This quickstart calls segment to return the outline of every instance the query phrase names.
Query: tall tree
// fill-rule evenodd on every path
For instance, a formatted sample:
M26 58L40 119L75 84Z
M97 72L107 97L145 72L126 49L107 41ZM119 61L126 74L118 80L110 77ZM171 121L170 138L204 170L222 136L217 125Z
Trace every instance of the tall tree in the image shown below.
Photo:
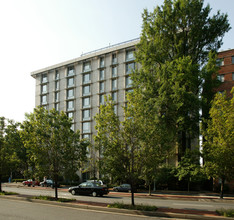
M34 112L26 115L26 120L23 122L22 127L21 137L25 145L30 152L31 160L35 163L38 174L46 176L49 174L53 179L55 183L55 198L58 199L57 188L58 176L63 174L68 171L70 174L72 170L73 174L79 169L86 158L86 149L88 144L87 141L81 140L79 131L74 132L71 128L72 122L68 118L64 112L59 112L53 109L49 111L41 107L39 107L34 109Z
M6 179L6 178L10 177L12 172L15 171L20 163L20 161L18 153L19 147L21 147L21 143L19 139L18 138L18 131L16 128L16 124L18 124L19 123L14 123L13 121L5 119L4 117L0 117L0 191L2 190L1 186L2 178Z
M14 122L13 120L8 120L8 122L5 131L5 142L8 147L8 149L12 149L12 161L11 172L15 173L17 175L25 175L25 173L28 169L28 160L27 151L20 137L20 125L22 125L18 122Z
M211 17L209 16L211 9L209 5L203 7L204 0L165 0L162 6L157 8L150 14L146 9L143 14L143 27L140 42L137 47L136 56L136 61L141 64L141 69L132 73L133 85L140 90L145 101L141 104L145 106L150 104L149 114L156 114L158 118L174 131L176 141L179 145L179 154L183 155L187 147L190 147L192 138L198 136L198 125L200 102L200 88L203 83L203 74L207 71L202 71L209 58L208 55L210 51L217 51L221 46L223 36L230 28L226 15L218 13Z
M139 142L138 137L137 139L138 129L137 123L132 116L130 109L126 110L125 108L125 119L121 123L118 117L114 111L114 102L110 100L106 100L106 104L100 106L100 111L95 117L97 134L94 139L97 146L102 157L101 163L103 168L103 172L109 174L119 180L125 181L131 185L131 201L134 206L134 193L136 186L136 181L139 176L143 161L141 156L142 154L142 149Z
M203 129L203 133L205 140L203 147L203 151L205 162L205 169L209 177L217 178L221 178L221 189L220 198L223 198L223 187L226 180L230 180L234 178L234 124L234 96L230 99L228 99L225 92L225 94L217 94L212 104L210 111L210 120L208 120L207 129ZM234 94L234 88L231 93Z

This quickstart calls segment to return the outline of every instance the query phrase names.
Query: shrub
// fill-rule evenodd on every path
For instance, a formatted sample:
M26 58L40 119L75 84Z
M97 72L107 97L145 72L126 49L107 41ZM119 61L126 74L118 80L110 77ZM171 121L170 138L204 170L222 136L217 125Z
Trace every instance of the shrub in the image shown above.
M156 206L142 205L143 204L139 205L135 205L135 206L127 204L121 203L112 203L114 204L110 204L109 203L108 208L118 208L134 210L147 211L156 211L158 208Z
M62 198L58 198L57 201L55 197L45 196L36 196L31 198L35 199L46 200L51 201L66 202L71 202L76 200L74 199L70 199Z
M220 215L227 217L234 217L234 209L219 209L221 210L216 210L216 212Z
M1 193L0 191L0 195L18 195L18 193L12 192L8 192L2 191Z
M21 182L25 181L25 179L12 179L12 182Z

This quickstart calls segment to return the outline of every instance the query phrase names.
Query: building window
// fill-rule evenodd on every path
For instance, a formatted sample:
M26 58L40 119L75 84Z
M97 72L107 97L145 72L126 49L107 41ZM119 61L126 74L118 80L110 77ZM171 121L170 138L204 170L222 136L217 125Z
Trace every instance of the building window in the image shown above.
M75 67L72 66L68 67L67 72L67 76L73 76L75 73L74 68Z
M112 100L116 102L117 102L117 92L114 92L110 95L112 95Z
M117 88L117 79L113 79L112 82L112 90L116 90Z
M41 88L41 94L43 94L47 93L47 85L45 84L46 85L42 85Z
M83 133L90 133L90 122L84 122L82 125L82 129Z
M87 110L83 110L82 115L83 120L90 120L90 109L85 109Z
M101 57L100 60L100 67L104 67L104 57Z
M59 103L55 103L54 106L55 110L58 111L59 111Z
M47 95L42 95L41 98L41 104L44 105L42 104L47 104Z
M234 71L232 74L232 80L234 80Z
M71 89L67 90L67 99L75 98L74 97L74 89Z
M99 91L100 93L104 92L104 82L100 82L99 85Z
M86 72L91 71L91 62L90 61L88 62L83 63L83 72Z
M67 115L67 117L72 119L73 121L74 117L74 112L68 112Z
M99 95L99 104L102 105L104 104L104 94L100 94L102 95Z
M90 85L85 85L87 86L83 86L83 95L90 95Z
M82 139L90 139L90 134L85 134L81 136L84 138Z
M55 75L55 80L58 80L60 78L58 70L56 70Z
M55 90L59 90L59 81L55 81Z
M132 86L132 81L130 76L127 76L126 79L126 88L128 88Z
M117 55L116 54L112 54L112 64L116 64L117 62Z
M222 58L218 58L216 61L216 65L219 66L223 66L224 64L224 59Z
M104 73L104 69L102 69L101 71L100 69L99 76L99 80L104 80L105 78Z
M87 74L83 74L83 83L85 84L86 83L90 83L91 81L90 75L91 77L90 73L85 73Z
M59 100L59 92L55 92L55 102L58 102Z
M82 103L83 108L90 107L90 97L85 97L87 98L83 98Z
M127 64L126 65L126 74L128 74L132 73L133 70L134 72L135 68L135 63L129 63Z
M73 110L74 108L74 101L72 99L71 101L67 101L67 108L68 112L69 110Z
M232 56L232 64L234 64L234 56Z
M134 51L132 50L130 50L126 52L126 61L131 61L135 59L134 55Z
M75 125L73 123L71 126L71 130L74 131L75 129Z
M114 105L114 112L117 116L117 105Z
M72 78L68 78L67 81L67 87L71 87L74 86L74 77L70 77Z
M224 74L219 75L217 76L219 81L222 82L224 82Z
M113 66L112 69L112 77L117 77L117 66Z
M41 82L43 83L47 83L48 81L47 74L42 74Z

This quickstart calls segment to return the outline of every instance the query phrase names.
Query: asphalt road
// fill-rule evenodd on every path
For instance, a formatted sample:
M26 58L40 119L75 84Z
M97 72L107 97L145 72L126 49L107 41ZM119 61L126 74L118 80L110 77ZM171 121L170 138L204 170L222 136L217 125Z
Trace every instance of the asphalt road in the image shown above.
M128 214L113 213L101 211L97 211L84 209L80 209L68 207L64 207L53 205L33 203L25 201L3 200L0 199L0 220L59 220L94 220L92 219L99 220L137 220L150 219L155 220L153 219L161 220L169 218L155 217L151 217L143 216Z
M135 197L135 203L137 204L154 205L158 207L166 207L178 209L188 209L199 210L214 211L223 208L227 209L234 208L234 203L220 200L210 201L205 200L203 201L197 201L177 199L171 199L167 198L167 199ZM89 201L107 203L121 202L126 203L131 203L131 199L130 194L126 193L118 193L112 192L107 195L103 197L81 196L78 195L74 196L67 192L68 191L60 190L58 192L59 197L67 198L71 198L83 201ZM33 195L43 195L54 196L54 190L49 188L25 187L3 187L3 190L8 191L16 192L20 194Z

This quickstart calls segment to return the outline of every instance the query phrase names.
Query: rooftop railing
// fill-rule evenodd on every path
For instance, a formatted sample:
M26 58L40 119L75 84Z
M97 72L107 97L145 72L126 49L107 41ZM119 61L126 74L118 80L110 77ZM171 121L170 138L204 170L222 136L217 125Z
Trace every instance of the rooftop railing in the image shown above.
M141 38L137 38L130 40L115 44L107 46L108 47L104 47L99 49L84 53L81 54L81 56L83 56L98 52L99 52L103 50L116 47L124 44L139 40Z

